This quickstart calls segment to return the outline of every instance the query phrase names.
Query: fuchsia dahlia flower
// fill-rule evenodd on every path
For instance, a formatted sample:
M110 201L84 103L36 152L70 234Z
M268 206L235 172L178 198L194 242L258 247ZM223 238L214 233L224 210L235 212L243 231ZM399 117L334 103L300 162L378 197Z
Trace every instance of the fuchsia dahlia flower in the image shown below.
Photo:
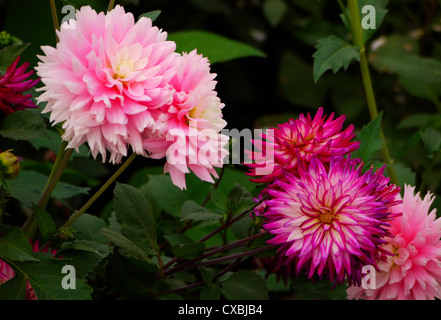
M288 122L280 125L276 128L271 128L268 134L262 134L263 141L253 142L255 146L261 150L250 153L253 163L246 165L252 170L248 175L255 177L252 181L259 183L270 183L283 177L283 170L289 171L293 174L301 164L307 166L313 157L319 157L323 163L328 162L332 156L339 156L346 155L358 149L360 141L350 142L355 135L353 124L344 130L341 129L346 116L341 116L334 120L334 112L327 119L323 114L323 108L319 108L313 120L308 112L306 118L302 113L297 120L292 119ZM260 176L258 172L260 168L273 168L271 173ZM268 157L263 155L263 150L273 150L275 157Z
M29 63L27 62L17 68L20 58L19 56L7 69L6 73L2 76L0 76L0 111L6 114L10 114L18 110L23 110L29 108L36 108L37 106L31 101L32 95L30 94L23 95L24 92L29 90L39 82L39 79L31 80L33 79L27 79L35 72L33 71L26 72L26 70L29 66Z
M270 199L266 201L265 222L263 227L275 236L268 242L282 245L279 249L280 265L274 268L283 271L291 270L297 274L304 268L309 279L316 274L321 278L328 278L338 284L346 279L351 283L360 283L362 266L368 264L375 266L380 254L387 254L386 250L381 246L384 242L383 238L388 235L386 223L400 212L391 211L391 206L398 204L399 200L395 198L400 189L394 185L389 185L389 179L383 176L384 167L374 173L372 169L363 174L361 161L343 159L343 157L332 158L326 167L321 161L313 157L307 170L300 164L297 176L286 172L285 181L277 180L267 188Z
M384 248L393 254L378 263L379 269L375 275L375 287L370 285L366 288L359 286L351 286L347 291L349 299L386 300L426 300L441 299L441 219L436 217L436 208L429 213L430 207L434 199L429 193L422 199L419 193L415 194L414 188L406 184L402 204L393 208L393 212L402 212L402 216L396 218L390 222L391 226L389 230L391 234L386 240ZM397 199L401 199L401 195L397 195Z
M4 283L13 278L14 278L15 274L12 268L5 262L1 260L0 261L0 286ZM34 290L30 284L28 280L27 282L25 298L27 300L37 300L37 297ZM47 246L40 250L39 246L39 242L37 239L32 245L32 250L35 252L49 252L49 246ZM50 252L52 256L56 256L57 250L53 250Z
M189 53L185 53L178 58L177 71L170 83L174 90L172 102L164 105L161 109L162 113L157 113L157 131L145 135L144 146L151 154L151 158L158 158L168 157L164 168L164 172L169 172L174 184L182 189L186 188L185 175L191 171L203 181L214 182L212 176L218 177L215 167L222 167L224 158L229 152L223 147L229 142L229 137L222 134L219 131L225 127L226 123L222 116L222 109L224 105L220 100L215 90L216 81L214 79L216 75L210 72L210 65L208 60L194 50Z
M45 86L41 90L45 92L38 97L38 102L48 102L43 112L51 112L50 120L55 124L62 123L65 132L62 138L69 143L68 148L77 148L82 144L87 142L94 157L101 154L105 162L107 149L110 153L110 161L117 164L127 153L127 145L131 146L134 152L144 155L142 135L145 130L154 130L155 123L152 113L162 106L171 102L173 91L169 83L175 72L175 60L178 55L175 51L175 42L165 40L168 35L152 25L152 21L144 17L135 22L134 15L125 12L122 6L117 6L107 14L97 13L86 5L77 12L76 19L65 22L57 33L59 41L55 48L48 46L41 47L45 56L39 56L41 61L36 69Z

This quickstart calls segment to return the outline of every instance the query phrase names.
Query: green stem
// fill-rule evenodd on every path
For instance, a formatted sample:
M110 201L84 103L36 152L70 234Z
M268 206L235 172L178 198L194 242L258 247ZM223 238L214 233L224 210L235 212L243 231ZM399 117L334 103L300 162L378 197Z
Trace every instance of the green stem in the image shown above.
M198 268L203 267L214 264L225 262L231 260L238 259L243 257L250 256L270 250L277 248L281 245L277 244L273 244L275 245L268 245L254 249L249 250L234 254L227 256L222 257L209 260L198 263L192 266L194 268Z
M59 22L57 13L56 8L55 0L50 0L51 16L52 14L53 25L55 30L59 30ZM56 37L57 41L58 43L58 39L59 41L57 34Z
M350 16L349 16L347 11L342 1L343 0L337 0L337 2L341 9L346 21L348 27L350 32L351 32L353 39L354 37L351 25L351 21Z
M352 33L354 45L359 46L360 48L360 67L364 89L371 120L375 119L378 115L378 110L375 97L366 54L366 50L363 38L363 32L361 24L358 2L358 0L348 0L348 7L350 15ZM383 159L387 164L387 170L392 183L399 184L398 179L393 164L384 136L382 129L380 133L382 141L382 155Z
M111 11L114 7L115 4L115 0L110 0L109 3L107 11Z
M95 194L84 204L82 208L75 213L61 228L66 228L71 226L73 222L77 220L107 189L124 171L133 161L137 155L136 153L132 153L132 154L123 164Z
M58 155L52 171L42 195L37 205L39 207L42 209L45 209L50 199L51 195L68 164L74 150L75 149L69 148L71 149L65 149L67 143L63 142Z
M67 143L63 141L61 145L51 172L45 187L38 203L37 202L37 206L42 209L45 209L51 197L51 195L63 173L74 150L75 149L66 149ZM38 225L34 211L29 217L23 226L22 229L26 236L30 238L33 237L38 227Z
M237 247L243 246L252 241L268 234L268 232L264 231L246 238L238 240L227 245L223 246L192 259L184 262L178 265L171 269L167 270L162 275L167 276L176 272L186 270L190 268L193 268L195 263L214 255ZM165 265L164 264L163 270L171 266L177 260L173 259L173 261L171 261ZM234 259L239 257L235 257Z

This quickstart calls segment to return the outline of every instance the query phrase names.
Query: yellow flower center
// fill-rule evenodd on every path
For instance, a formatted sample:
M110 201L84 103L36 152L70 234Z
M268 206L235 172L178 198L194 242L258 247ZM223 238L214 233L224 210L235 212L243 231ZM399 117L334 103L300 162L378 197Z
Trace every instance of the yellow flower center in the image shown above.
M333 221L333 217L332 212L329 208L324 208L321 210L321 214L319 216L320 221L323 223L329 224Z
M121 61L118 66L116 71L115 78L124 79L133 71L134 65L132 61L123 60L125 61Z

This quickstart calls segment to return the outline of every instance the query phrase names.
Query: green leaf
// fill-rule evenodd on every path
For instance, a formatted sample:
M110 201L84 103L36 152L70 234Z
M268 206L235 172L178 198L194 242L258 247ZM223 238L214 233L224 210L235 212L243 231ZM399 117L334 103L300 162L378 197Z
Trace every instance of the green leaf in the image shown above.
M359 48L352 45L334 35L329 36L329 37L319 40L316 46L317 51L313 55L314 60L313 69L313 74L314 82L317 82L322 75L328 70L332 70L334 74L343 67L346 70L353 59L359 61L360 57Z
M406 167L399 163L395 163L394 166L400 188L404 188L404 184L413 185L417 184L416 183L416 174L410 168Z
M129 185L118 183L114 190L114 205L117 218L122 227L122 233L140 247L145 248L149 247L156 251L157 250L156 227L155 221L150 204L138 189Z
M428 153L428 157L432 157L435 152L438 151L441 145L441 132L432 128L427 128L425 131L420 133L421 137L421 138Z
M161 10L156 10L152 11L142 14L138 17L138 20L143 17L151 19L152 23L153 22L158 18L161 13Z
M182 207L182 212L181 221L191 220L196 221L216 221L222 219L223 216L208 209L203 207L191 200L187 200Z
M410 114L405 117L399 124L397 127L398 129L413 128L420 128L432 119L433 115L426 113L416 113L414 114Z
M44 190L48 177L40 173L26 170L21 170L17 178L8 182L11 189L11 196L21 202L26 207L31 207L37 204ZM52 194L53 198L60 200L68 199L76 195L83 194L87 194L87 191L91 188L77 187L64 182L58 182Z
M268 290L268 291L273 292L285 292L290 291L290 279L289 278L286 284L284 281L278 281L278 276L274 273L267 275L265 270L261 270L260 275L265 278Z
M62 250L60 253L65 264L69 264L75 267L76 271L76 275L78 279L83 279L96 268L103 259L107 257L110 253L110 248L104 244L99 243L85 240L75 240L71 242L66 242L62 246Z
M61 246L62 251L69 250L84 251L97 254L103 256L107 256L110 252L110 247L106 244L89 240L76 240L75 238L75 240L63 242Z
M232 232L236 238L237 240L242 239L247 237L250 235L250 231L252 220L252 218L248 215L249 216L244 216L243 218L236 222L230 227Z
M220 190L213 187L211 187L211 192L210 199L213 204L218 208L223 210L227 209L228 201L228 197Z
M106 227L104 220L92 215L88 214L82 214L72 225L72 226L76 232L75 235L75 239L87 240L102 243L106 243L106 237L98 232L100 230Z
M38 300L79 300L90 299L90 294L92 293L92 289L88 286L84 284L83 280L76 277L75 281L76 289L64 289L61 284L63 279L67 275L62 273L62 269L67 263L62 259L55 259L48 253L43 253L37 252L36 255L40 261L13 262L14 270L22 274L29 282L36 294Z
M175 217L181 217L181 207L185 200L185 194L177 187L173 184L169 176L162 174L159 175L148 175L148 181L145 185L140 188L144 193L149 192L150 196L156 203L159 207L171 215Z
M99 231L99 233L105 236L107 240L115 245L119 247L119 252L123 255L127 257L131 257L138 260L145 261L152 263L151 260L144 250L139 247L133 242L129 239L120 233L114 230L108 228L104 228Z
M214 278L218 272L218 270L210 268L200 268L199 270L202 278L204 282L208 284L212 284Z
M7 232L4 236L0 238L0 256L9 260L22 262L25 261L38 261L32 249L31 244L19 227L14 227Z
M49 149L57 153L60 148L62 141L61 137L59 133L53 130L48 130L46 135L35 138L30 139L29 142L36 150L41 150L39 149L45 148ZM72 157L82 157L84 158L89 157L89 148L84 144L79 147L79 153L75 150L72 155ZM98 166L98 165L93 167L95 170ZM90 163L89 166L93 166ZM86 170L89 168L83 168Z
M263 10L264 15L270 24L274 27L278 25L285 15L287 10L287 7L284 1L280 0L266 0L263 4L262 8Z
M250 209L256 204L250 192L246 188L241 185L237 183L233 188L228 195L228 209L234 214L236 214Z
M347 300L347 295L346 291L348 287L346 285L342 285L335 287L331 281L325 279L318 281L312 281L304 276L298 276L293 278L291 288L292 286L293 295L295 299L312 300Z
M358 140L361 141L359 149L355 151L352 155L353 158L360 158L366 163L371 160L375 153L381 149L382 147L381 130L382 112L380 112L377 117L368 124L363 126L362 130L358 136Z
M41 207L34 206L34 209L35 213L38 223L38 227L43 238L43 239L47 240L51 238L50 237L54 235L56 231L57 230L56 225L51 215L45 210L40 208Z
M23 44L14 44L6 47L1 50L0 51L0 73L6 72L7 68L15 61L30 44L31 43L25 43Z
M226 299L231 300L265 300L269 299L265 280L257 274L251 271L246 270L242 270L236 273L235 273L229 277L226 281L222 282L222 286L221 290Z
M418 55L417 46L413 40L400 36L391 36L385 38L381 45L372 55L372 65L380 72L396 74L399 78L404 88L412 95L432 101L437 100L441 92L441 62L432 58L421 57Z
M108 263L106 275L110 286L122 293L133 295L145 295L152 291L152 287L151 282L155 276L158 270L155 265L136 260L136 259L125 257L118 254L114 254Z
M4 283L0 285L0 300L25 300L26 293L27 289L27 280L22 273L18 273L14 271L15 275L13 278Z
M247 44L236 41L217 34L204 31L194 30L182 31L169 34L168 39L176 42L177 48L176 52L189 52L195 49L204 56L208 58L211 64L219 63L245 57L265 57L265 54L261 51Z
M200 293L200 296L201 300L220 300L221 296L221 290L218 284L213 284L215 285L205 285L202 289Z
M29 140L37 137L48 136L46 125L43 119L37 114L33 113L29 111L24 110L22 111L17 111L5 117L0 125L0 135L6 138L9 138L15 140Z

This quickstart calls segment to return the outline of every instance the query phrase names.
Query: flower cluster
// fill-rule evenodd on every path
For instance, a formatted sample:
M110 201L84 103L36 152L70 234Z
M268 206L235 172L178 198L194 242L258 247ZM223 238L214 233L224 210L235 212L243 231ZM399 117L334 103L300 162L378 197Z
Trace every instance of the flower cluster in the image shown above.
M268 243L281 245L276 256L263 261L268 272L273 272L285 280L304 271L309 278L329 279L338 285L346 281L352 286L348 291L350 298L407 298L438 297L441 289L441 236L439 222L434 222L435 213L427 214L431 201L427 196L422 202L418 196L413 198L413 189L407 187L403 201L399 193L401 189L390 182L384 174L384 169L363 171L363 162L359 159L351 159L350 154L359 147L359 142L353 141L353 125L343 130L343 116L333 121L333 113L326 121L321 107L315 117L300 115L299 119L290 121L270 130L270 134L262 136L264 141L254 142L258 150L252 153L254 163L248 165L255 182L267 183L260 196L268 198L257 209L255 214L264 216L263 227L275 236ZM361 286L363 266L371 266L378 272L379 288L365 291ZM270 166L275 170L265 175L256 175L256 169ZM274 150L274 158L269 160L262 155L262 150ZM424 295L424 288L428 289Z
M176 52L176 43L167 40L167 33L152 25L152 21L144 16L135 22L134 16L118 6L106 14L96 12L87 5L77 12L75 20L66 21L57 33L59 41L55 48L48 46L41 47L45 55L39 57L41 61L36 69L44 84L38 102L48 102L43 112L51 112L50 119L53 124L61 123L65 132L62 138L69 143L67 148L76 148L87 142L92 155L96 157L100 154L104 163L109 152L110 162L119 163L131 147L134 153L159 159L168 156L164 170L170 174L174 183L181 188L185 188L185 174L192 171L203 180L212 182L212 176L218 176L214 168L221 166L226 153L223 147L229 139L218 132L227 124L222 118L222 104L215 90L214 74L210 73L210 63L195 51L181 54Z

